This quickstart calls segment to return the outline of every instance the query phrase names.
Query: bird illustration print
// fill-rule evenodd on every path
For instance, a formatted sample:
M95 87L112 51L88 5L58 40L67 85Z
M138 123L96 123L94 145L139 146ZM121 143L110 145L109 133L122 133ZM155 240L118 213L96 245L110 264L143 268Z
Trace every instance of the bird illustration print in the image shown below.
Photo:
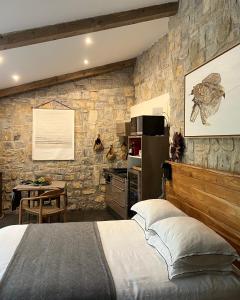
M225 93L224 88L221 84L221 77L219 73L210 73L206 78L202 80L202 82L195 85L190 93L195 97L191 100L194 102L190 119L191 122L195 122L196 118L200 113L201 120L203 125L210 125L208 122L208 118L213 115L214 115L218 112L222 99L225 98Z

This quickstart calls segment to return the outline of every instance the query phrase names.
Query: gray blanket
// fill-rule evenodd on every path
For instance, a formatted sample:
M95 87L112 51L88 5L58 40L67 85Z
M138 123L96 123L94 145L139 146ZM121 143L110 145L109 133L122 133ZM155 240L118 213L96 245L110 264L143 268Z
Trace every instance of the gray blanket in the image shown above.
M92 222L86 222L84 223L77 223L29 225L0 284L0 300L52 300L59 299L63 300L86 299L116 299L113 279L105 258L97 226L97 224Z

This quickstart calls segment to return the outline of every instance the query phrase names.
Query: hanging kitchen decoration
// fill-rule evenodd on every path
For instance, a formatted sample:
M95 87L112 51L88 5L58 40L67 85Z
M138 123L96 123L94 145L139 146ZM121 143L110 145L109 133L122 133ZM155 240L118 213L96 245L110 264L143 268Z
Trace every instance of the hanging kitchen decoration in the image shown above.
M95 152L102 152L104 149L104 147L102 142L100 138L100 134L98 134L97 138L94 143L94 147L93 148Z
M109 150L106 155L106 158L110 161L114 161L116 159L116 155L114 150L113 145L111 145Z
M124 141L121 146L121 151L120 156L122 160L127 160L128 150L127 149L127 145Z
M181 133L182 132L175 132L173 136L173 142L171 144L170 148L171 160L173 161L180 162L182 159L185 147L184 139Z

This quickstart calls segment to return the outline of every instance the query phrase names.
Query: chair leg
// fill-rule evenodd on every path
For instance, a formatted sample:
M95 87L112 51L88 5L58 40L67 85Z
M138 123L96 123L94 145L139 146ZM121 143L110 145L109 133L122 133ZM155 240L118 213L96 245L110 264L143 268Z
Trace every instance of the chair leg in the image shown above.
M22 205L20 202L19 213L19 224L22 224L22 216L23 210L22 209Z
M42 216L43 215L39 214L39 224L42 223Z
M65 210L63 214L63 220L65 224L67 221L67 211Z

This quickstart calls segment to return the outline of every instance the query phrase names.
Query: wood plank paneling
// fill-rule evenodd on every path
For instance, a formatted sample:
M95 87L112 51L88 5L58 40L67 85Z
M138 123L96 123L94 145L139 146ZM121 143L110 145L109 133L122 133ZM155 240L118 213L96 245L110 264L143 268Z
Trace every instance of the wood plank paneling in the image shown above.
M49 78L20 85L0 90L0 98L14 95L26 92L35 90L41 88L47 87L71 81L95 76L114 71L122 69L128 67L134 66L136 59L131 59L110 64L89 69L62 75Z
M184 192L189 194L191 193L193 197L195 197L200 201L204 202L208 201L213 205L217 203L216 207L220 208L221 207L226 209L226 207L230 207L231 209L236 207L240 200L238 200L238 203L236 198L232 199L230 193L227 195L230 197L230 201L225 195L225 193L223 198L220 194L216 195L215 190L212 194L212 190L208 188L208 184L205 184L196 186L196 184L192 179L188 180L185 179L180 176L176 176L176 173L174 179L175 183L174 188L177 189L182 189L183 194ZM200 180L198 180L199 182L200 184ZM185 191L188 190L187 192Z
M240 254L240 175L214 170L178 163L169 162L172 166L172 181L166 183L166 198L189 215L201 221L221 235L233 245Z
M104 30L138 23L171 16L176 14L178 10L178 2L172 2L151 6L132 10L100 16L63 23L41 27L24 30L15 32L7 33L0 35L0 50L4 50L19 47L55 40L88 33L100 31Z
M173 190L177 195L181 195L182 198L184 198L185 202L195 207L211 217L214 218L218 216L219 221L224 222L227 217L230 225L231 223L232 228L237 230L239 226L236 216L238 214L240 214L240 207L237 208L226 201L223 201L219 198L195 188L190 185L181 184L180 181L175 181L174 185Z
M182 183L183 182L186 184L206 192L215 196L226 200L234 205L237 205L240 201L240 193L230 188L227 188L223 186L214 184L207 181L201 181L200 179L192 178L194 177L189 177L180 172L175 172L175 180L178 180L178 174Z
M219 171L211 169L205 169L195 166L193 166L185 164L181 164L173 163L171 162L174 172L186 175L186 176L202 180L202 181L212 183L217 185L226 187L240 192L240 188L239 181L240 175L226 172ZM201 170L207 170L207 172L201 172Z

